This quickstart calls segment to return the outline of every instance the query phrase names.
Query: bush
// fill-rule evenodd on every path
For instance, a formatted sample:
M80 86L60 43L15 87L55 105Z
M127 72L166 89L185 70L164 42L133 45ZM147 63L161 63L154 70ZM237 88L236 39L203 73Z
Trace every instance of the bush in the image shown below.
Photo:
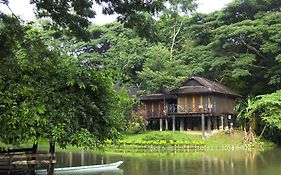
M127 125L127 132L133 134L140 133L145 131L148 124L148 121L142 116L137 114L133 114L131 119L129 121Z
M155 140L159 141L163 140L169 143L170 141L174 141L177 139L175 139L173 134L155 133L157 134L148 135L143 139L148 141L151 140L157 141Z

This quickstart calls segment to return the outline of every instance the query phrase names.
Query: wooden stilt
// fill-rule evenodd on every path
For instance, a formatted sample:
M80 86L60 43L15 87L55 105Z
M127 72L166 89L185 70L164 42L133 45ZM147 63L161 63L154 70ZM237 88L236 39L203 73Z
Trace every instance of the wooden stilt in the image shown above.
M175 115L173 113L172 122L173 127L172 128L174 133L175 131Z
M220 126L220 130L224 130L224 116L221 116L220 119L221 119Z
M213 119L213 129L216 130L218 129L217 116L214 116Z
M224 116L224 129L227 130L229 129L228 124L228 117L226 116Z
M180 131L184 131L184 118L180 118Z
M205 139L205 119L204 114L203 112L201 118L201 122L202 126L201 124L202 135L202 139Z
M161 132L163 130L162 126L163 128L163 119L161 117L159 123L160 127L159 125L159 128Z
M165 130L168 130L168 119L165 119Z
M30 174L36 174L35 171L35 164L32 164L28 165L28 168L30 172ZM32 149L31 153L35 155L37 153L38 143L34 143L32 147ZM34 156L32 156L31 159L27 159L27 161L31 160L34 161L32 160L36 161L36 157Z
M54 162L53 160L55 159L54 155L55 157L55 142L52 138L49 142L50 149L49 147L50 158L49 160L50 160L48 169L48 173L46 174L50 175L53 175L54 173L54 165L53 161Z
M211 116L207 117L207 127L208 133L211 133L211 117L209 117Z

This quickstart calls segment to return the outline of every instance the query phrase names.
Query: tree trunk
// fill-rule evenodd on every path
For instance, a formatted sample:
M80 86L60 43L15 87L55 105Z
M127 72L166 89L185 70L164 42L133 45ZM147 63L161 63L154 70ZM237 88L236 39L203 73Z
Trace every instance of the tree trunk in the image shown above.
M267 125L265 125L259 137L260 139L264 133L265 129L266 129Z
M52 138L49 142L50 147L49 148L50 157L49 161L50 159L48 170L48 175L53 175L54 173L54 162L53 164L55 157L54 158L55 154L55 142Z

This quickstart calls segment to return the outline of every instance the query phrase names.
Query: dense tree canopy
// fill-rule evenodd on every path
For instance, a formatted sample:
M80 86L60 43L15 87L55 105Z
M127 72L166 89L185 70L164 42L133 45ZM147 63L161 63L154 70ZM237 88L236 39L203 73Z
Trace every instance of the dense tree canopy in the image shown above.
M196 74L206 75L210 78L215 78L226 83L228 85L233 87L244 95L251 94L255 95L258 94L268 93L280 88L281 81L280 76L280 29L280 4L276 4L278 1L270 2L275 4L271 6L252 0L254 1L236 1L224 10L207 15L198 14L190 20L190 34L193 44L182 51L180 57L186 60L186 62Z
M172 8L170 9L174 11L180 10L178 11L186 12L194 9L196 5L193 0L154 0L150 1L142 0L132 0L128 1L114 0L59 0L55 1L45 0L30 0L30 3L35 5L36 9L36 13L37 17L42 18L49 18L54 22L50 24L57 30L61 30L63 28L68 28L70 35L74 35L87 41L88 34L85 29L89 26L90 22L89 19L94 18L96 14L93 7L102 6L103 14L111 15L112 14L118 14L118 20L124 23L133 28L137 29L139 28L148 30L147 29L152 26L146 21L148 16L143 14L147 12L147 13L151 14L156 15L166 10L168 6L165 6L165 3L169 3ZM9 4L9 0L2 0L0 2L7 5ZM139 30L139 33L147 36L143 30Z
M219 81L245 96L252 96L263 95L253 98L245 113L246 119L255 116L260 125L256 128L260 131L263 126L272 127L267 134L280 129L279 117L281 76L281 34L280 30L281 18L281 2L277 0L235 0L222 10L207 14L190 13L195 7L194 1L171 0L168 9L164 4L164 0L145 1L141 0L125 1L97 0L93 1L87 0L80 1L72 0L61 1L33 0L29 2L36 5L38 17L45 17L34 25L21 23L17 18L8 16L0 12L0 125L0 140L10 144L28 140L37 141L41 138L54 139L62 146L68 144L93 146L108 138L116 138L124 129L125 119L129 120L130 112L133 101L124 90L114 91L114 85L126 87L140 87L143 93L152 93L157 92L164 88L172 89L179 85L187 76L196 75ZM120 13L119 20L124 23L116 22L102 26L90 25L88 19L94 17L95 13L91 8L96 3L104 5L104 14ZM9 3L5 0L0 3Z
M10 54L1 58L2 67L0 76L1 78L1 96L0 100L1 104L0 108L1 114L1 133L0 140L6 143L17 143L30 140L36 142L42 138L54 139L62 146L68 144L89 146L93 146L106 138L115 138L122 129L124 121L122 113L125 112L119 102L122 97L114 92L111 79L107 77L107 72L85 64L84 60L69 56L67 53L57 47L48 47L45 42L46 38L43 31L37 30L30 26L26 26L22 29L23 35L21 40L12 45ZM3 25L4 32L8 26Z
M108 29L87 28L90 24L88 19L94 17L95 13L92 9L93 2L100 4L105 3L104 13L108 14L117 13L121 15L119 19L128 24L138 23L142 18L135 18L145 12L156 14L164 9L164 1L145 1L139 0L126 2L122 1L95 0L97 1L85 0L81 1L71 0L61 1L33 0L29 2L35 4L37 17L48 19L39 29L29 24L22 24L18 17L14 16L10 17L0 12L0 61L1 65L0 80L0 119L1 129L0 142L16 144L25 141L32 141L36 143L40 139L51 139L57 141L61 147L70 144L80 146L94 146L106 139L116 139L124 127L124 115L128 113L128 108L133 102L123 90L118 92L114 91L114 85L128 81L133 82L137 75L136 71L141 69L143 64L142 57L135 57L144 52L141 48L137 53L138 44L144 49L146 44L145 40L138 38L135 33L117 25L113 25ZM181 4L182 1L170 1L174 4ZM8 6L9 0L0 1ZM120 54L118 48L122 48L124 52ZM81 42L82 38L91 42ZM136 47L130 48L133 44Z

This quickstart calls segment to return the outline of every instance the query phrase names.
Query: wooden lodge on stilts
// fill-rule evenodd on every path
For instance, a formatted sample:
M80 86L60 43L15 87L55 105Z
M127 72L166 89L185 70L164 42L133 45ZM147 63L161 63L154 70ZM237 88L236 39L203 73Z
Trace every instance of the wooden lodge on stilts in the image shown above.
M187 79L180 88L170 91L165 91L161 93L147 95L140 97L141 105L140 112L149 122L149 127L155 129L159 128L160 131L164 130L197 131L202 130L210 132L213 130L225 130L233 128L235 100L241 96L221 84L201 77L192 77Z

